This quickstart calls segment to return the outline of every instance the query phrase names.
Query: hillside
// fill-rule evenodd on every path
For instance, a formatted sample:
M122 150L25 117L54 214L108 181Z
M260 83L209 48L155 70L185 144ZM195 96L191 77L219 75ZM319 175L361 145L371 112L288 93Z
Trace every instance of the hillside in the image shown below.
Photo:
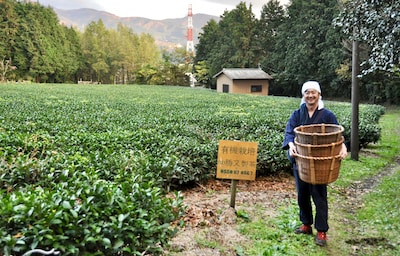
M72 26L82 31L91 22L101 19L107 28L115 29L119 23L121 23L133 29L134 33L149 33L155 38L158 44L167 47L174 47L178 45L186 46L187 17L173 19L155 20L139 17L120 17L110 13L93 9L83 8L74 10L54 9L61 23L67 26ZM220 17L204 14L193 14L193 34L194 44L198 43L198 36L201 32L203 27L211 19L218 21Z

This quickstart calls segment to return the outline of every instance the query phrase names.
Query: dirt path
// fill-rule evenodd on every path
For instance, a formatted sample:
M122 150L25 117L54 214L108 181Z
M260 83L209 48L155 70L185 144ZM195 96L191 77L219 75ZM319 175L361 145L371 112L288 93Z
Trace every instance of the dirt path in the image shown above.
M177 256L197 256L222 255L226 256L237 255L235 249L238 244L243 245L249 242L246 238L236 231L236 213L234 209L229 206L230 200L230 182L226 181L213 180L208 183L183 192L184 202L187 207L186 214L184 218L185 226L170 243L171 247L166 254ZM264 177L252 182L240 181L238 184L238 191L236 197L236 211L243 209L252 216L257 216L258 218L275 217L278 211L277 204L287 199L292 199L296 198L294 178L287 174L275 177ZM345 212L353 213L363 205L362 196L366 193L372 191L374 187L378 185L383 177L391 175L400 168L400 157L398 157L393 164L385 168L377 175L371 178L353 183L350 187L343 189L342 194L344 204L331 206L335 208L338 207ZM356 225L356 223L345 223L348 225ZM211 249L213 244L216 249Z
M246 244L248 240L236 231L236 212L230 205L230 181L213 180L206 184L197 186L196 188L183 192L184 202L187 206L186 215L184 218L185 226L171 242L171 248L167 255L197 256L222 255L226 256L233 255L237 255L235 249L238 244ZM239 181L237 189L235 204L236 204L235 210L239 212L241 208L245 208L246 213L253 215L255 211L263 216L257 216L261 218L268 217L275 217L277 210L277 201L295 198L295 183L291 176L286 174L277 177L261 178L253 182ZM215 249L207 248L207 243L211 241L217 245ZM221 255L220 248L224 248L224 253ZM204 246L199 246L202 242Z
M340 207L353 214L356 210L362 206L362 196L367 193L371 192L377 185L379 185L382 179L387 176L393 175L395 171L397 171L400 167L400 157L397 157L392 164L387 166L380 172L375 176L371 177L367 179L355 182L345 189L342 190L342 193L345 197L343 201L345 203Z

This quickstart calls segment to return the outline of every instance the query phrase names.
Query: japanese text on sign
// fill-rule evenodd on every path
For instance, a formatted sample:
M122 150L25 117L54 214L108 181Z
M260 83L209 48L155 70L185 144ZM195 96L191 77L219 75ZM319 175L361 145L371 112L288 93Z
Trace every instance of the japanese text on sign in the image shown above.
M224 179L247 180L255 180L256 175L257 153L257 146L258 146L256 142L250 142L234 141L221 140L219 143L218 153L217 170L217 178Z

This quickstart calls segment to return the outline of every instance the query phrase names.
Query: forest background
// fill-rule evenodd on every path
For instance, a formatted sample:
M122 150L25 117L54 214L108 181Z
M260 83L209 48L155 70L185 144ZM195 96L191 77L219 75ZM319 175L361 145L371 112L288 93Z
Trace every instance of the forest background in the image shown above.
M324 98L351 100L351 68L352 39L360 41L361 80L360 99L365 102L383 104L397 104L400 100L399 52L400 18L398 1L323 1L293 0L286 6L281 6L277 0L266 2L261 11L260 18L256 18L252 11L252 6L242 2L234 9L223 13L218 22L212 19L202 29L195 47L195 56L188 54L184 48L168 49L160 48L149 33L138 34L131 28L120 23L116 29L106 28L102 20L94 21L82 31L62 25L53 9L29 1L1 0L0 8L0 81L28 81L44 83L75 83L80 80L106 84L148 84L189 86L189 73L193 73L199 85L209 88L215 88L215 80L213 76L223 68L261 68L273 77L269 91L273 95L299 96L299 86L308 79L318 80L322 85Z

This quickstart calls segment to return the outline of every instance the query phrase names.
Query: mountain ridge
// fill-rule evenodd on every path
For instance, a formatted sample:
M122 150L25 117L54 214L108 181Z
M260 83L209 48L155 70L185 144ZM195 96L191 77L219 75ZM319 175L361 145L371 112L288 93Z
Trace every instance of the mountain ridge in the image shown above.
M143 33L148 33L154 37L158 45L169 48L173 48L186 45L187 39L188 17L176 18L171 18L159 20L150 19L142 17L121 17L105 11L100 11L95 9L87 8L74 9L70 10L53 8L59 19L60 23L67 26L71 26L83 32L84 28L92 22L96 22L101 19L107 29L116 29L118 24L120 23L132 29L134 33L140 34ZM193 14L192 20L193 22L193 40L195 45L198 41L198 37L201 32L203 27L212 19L218 22L221 17L205 14Z

